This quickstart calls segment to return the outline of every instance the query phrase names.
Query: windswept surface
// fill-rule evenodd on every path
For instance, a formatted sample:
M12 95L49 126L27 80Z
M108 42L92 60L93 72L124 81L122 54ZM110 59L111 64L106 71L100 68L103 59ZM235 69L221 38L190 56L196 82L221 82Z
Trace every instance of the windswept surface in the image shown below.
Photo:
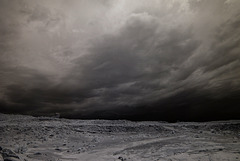
M188 122L183 123L149 122L134 122L123 120L110 121L108 120L73 120L43 117L35 117L16 115L10 115L0 114L0 161L2 155L4 159L12 159L12 161L26 160L31 161L124 161L177 161L186 160L191 161L195 160L202 161L238 161L240 158L240 121L225 121L196 123Z

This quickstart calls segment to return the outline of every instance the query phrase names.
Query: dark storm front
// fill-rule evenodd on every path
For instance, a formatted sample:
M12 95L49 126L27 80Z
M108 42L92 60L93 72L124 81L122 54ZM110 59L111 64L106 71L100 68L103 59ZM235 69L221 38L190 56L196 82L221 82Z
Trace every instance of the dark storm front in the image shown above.
M69 2L63 0L39 1L26 0L18 1L0 0L0 112L5 113L13 113L43 116L49 116L57 112L66 118L151 120L182 121L199 121L239 119L240 93L240 76L239 47L240 42L239 14L240 2L236 0L186 0L182 1L152 0L148 1L142 0L122 1L110 0L73 0Z

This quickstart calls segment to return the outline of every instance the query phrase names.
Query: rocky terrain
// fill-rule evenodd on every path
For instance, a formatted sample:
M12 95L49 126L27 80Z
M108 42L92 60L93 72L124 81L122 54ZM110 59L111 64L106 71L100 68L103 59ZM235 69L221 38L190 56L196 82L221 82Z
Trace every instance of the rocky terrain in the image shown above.
M113 121L107 120L73 120L45 117L37 117L18 115L12 115L0 114L0 161L60 161L64 160L75 161L181 161L191 160L204 161L234 161L240 160L240 121L229 121L207 122L200 123L190 122L169 123L163 122L134 122L123 120L117 120Z

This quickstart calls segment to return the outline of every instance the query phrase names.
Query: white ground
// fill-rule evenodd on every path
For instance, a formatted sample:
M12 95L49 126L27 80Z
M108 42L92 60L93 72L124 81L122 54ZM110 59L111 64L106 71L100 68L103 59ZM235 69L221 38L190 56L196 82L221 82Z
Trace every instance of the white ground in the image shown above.
M33 161L37 160L46 161L60 161L64 160L73 161L140 161L194 161L194 160L201 161L234 161L240 160L240 121L227 121L196 123L188 123L142 122L133 122L121 120L117 121L99 120L73 120L42 117L36 117L17 115L10 115L0 114L0 160L24 160ZM10 150L13 152L12 156L5 150Z

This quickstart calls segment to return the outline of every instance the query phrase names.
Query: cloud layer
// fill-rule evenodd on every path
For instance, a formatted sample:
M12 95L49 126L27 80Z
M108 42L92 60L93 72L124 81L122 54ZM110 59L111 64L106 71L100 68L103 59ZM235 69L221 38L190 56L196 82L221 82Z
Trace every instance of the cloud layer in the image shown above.
M70 1L58 0L47 1L17 0L1 0L0 7L0 112L20 113L40 115L46 115L59 112L65 117L78 118L96 118L146 120L152 119L157 120L196 120L239 119L240 113L239 107L240 102L240 0L186 0L182 1L174 0L153 0L149 1L139 0L128 1L108 0L79 1L75 0Z

